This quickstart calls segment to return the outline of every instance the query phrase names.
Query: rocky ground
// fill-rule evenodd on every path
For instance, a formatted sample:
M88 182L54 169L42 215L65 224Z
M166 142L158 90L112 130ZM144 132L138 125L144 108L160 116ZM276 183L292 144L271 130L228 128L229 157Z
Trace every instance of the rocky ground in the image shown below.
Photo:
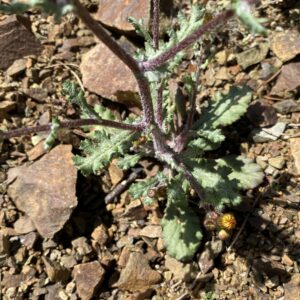
M160 223L163 211L159 205L147 206L139 199L131 199L126 189L115 199L110 194L119 184L155 174L160 167L155 161L141 160L144 175L121 171L114 162L97 176L82 177L72 164L73 153L79 153L79 142L86 133L79 129L60 132L57 144L49 153L44 150L43 141L48 134L44 133L1 141L0 174L0 272L0 289L3 299L85 299L285 299L300 299L300 214L299 210L300 194L300 102L299 98L300 76L300 41L299 28L300 8L296 1L264 0L258 9L258 14L267 18L268 37L250 35L239 22L233 21L211 39L215 56L201 74L202 91L197 98L198 103L205 101L216 92L237 84L247 84L253 89L254 97L246 116L229 128L227 134L228 139L219 151L223 153L242 153L254 159L264 169L265 179L261 186L244 194L244 202L233 211L237 219L237 226L230 239L224 242L208 232L194 260L188 263L181 263L167 255L162 238ZM89 103L106 105L120 120L128 110L139 115L140 109L135 82L128 70L104 47L97 42L89 30L71 14L57 24L53 17L31 11L21 17L0 15L0 130L50 123L52 116L59 116L60 120L79 118L79 109L67 102L62 92L62 82L71 80L83 85ZM132 4L124 10L124 1L102 1L98 8L98 1L83 1L90 11L127 50L133 52L142 44L126 21L127 14L145 19L146 26L150 24L151 15L148 1L139 0L138 7ZM162 29L172 25L177 10L189 11L189 1L162 1L165 5ZM179 70L179 74L191 68L190 60L186 60ZM220 1L219 6L226 5L225 1Z

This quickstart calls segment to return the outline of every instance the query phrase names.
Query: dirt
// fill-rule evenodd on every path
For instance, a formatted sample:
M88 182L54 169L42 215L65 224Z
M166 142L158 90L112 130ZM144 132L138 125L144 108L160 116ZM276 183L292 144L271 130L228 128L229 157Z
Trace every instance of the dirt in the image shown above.
M127 188L115 199L105 202L106 197L118 184L131 178L133 171L122 172L113 164L96 176L84 177L78 173L76 182L73 167L67 164L73 154L79 153L78 144L85 134L80 128L61 132L54 149L47 153L41 145L48 133L29 135L0 142L0 289L3 299L151 299L155 300L168 299L300 299L299 275L300 245L300 147L299 48L297 39L288 39L290 31L299 33L300 8L297 1L272 1L264 0L257 10L259 15L267 18L268 37L249 34L239 22L232 21L211 39L206 38L215 56L201 75L202 89L197 98L198 106L217 92L236 84L247 84L254 90L253 104L247 115L226 130L227 139L217 154L243 154L255 160L264 169L265 179L259 187L244 193L242 205L229 210L237 218L237 225L230 238L224 241L204 229L204 239L194 259L187 263L178 262L167 255L163 242L160 223L163 213L161 205L147 206L139 199L130 199ZM0 70L0 130L6 130L50 122L53 115L62 119L77 119L80 114L77 107L69 103L62 93L62 83L66 80L81 81L80 65L82 56L96 45L92 33L72 15L63 18L60 23L55 23L54 18L32 11L25 14L31 22L31 30L43 46L42 54L16 58L13 64ZM108 100L85 89L89 104L102 104L110 108L119 119L128 112L128 106ZM158 162L145 160L140 165L147 176L158 172ZM39 200L41 187L39 179L43 179L51 193L45 204ZM62 143L66 160L61 169L58 163L51 164ZM180 68L177 76L193 67L188 59ZM62 216L57 203L58 198L63 204L71 202ZM179 8L189 11L189 1L182 1ZM140 46L140 40L131 33L128 39ZM98 10L94 2L88 6L92 14ZM285 123L283 131L276 133L276 125ZM112 34L118 39L121 34L112 29ZM130 107L131 111L139 112L139 108ZM132 180L140 180L139 172ZM67 197L76 193L77 199ZM264 105L255 108L257 101Z

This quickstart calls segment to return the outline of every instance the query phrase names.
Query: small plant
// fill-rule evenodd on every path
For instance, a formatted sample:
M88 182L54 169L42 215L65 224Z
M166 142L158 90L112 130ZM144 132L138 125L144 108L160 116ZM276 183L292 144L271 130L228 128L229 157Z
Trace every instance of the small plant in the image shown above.
M195 72L182 77L183 88L189 99L187 106L177 97L170 94L168 85L170 80L174 76L176 69L185 57L186 49L194 47L195 61L199 59L201 44L200 37L211 33L236 15L253 31L264 33L265 29L260 24L250 13L250 1L234 0L230 9L222 11L214 16L199 5L193 6L190 17L179 13L177 30L170 28L166 40L159 40L159 0L153 0L153 30L152 34L144 27L142 21L129 18L132 24L145 41L145 47L133 57L120 47L114 39L110 37L99 23L94 20L78 0L58 0L59 5L53 5L53 1L33 0L24 5L14 0L10 6L1 5L0 9L9 12L23 11L31 6L45 8L59 17L66 12L73 11L102 42L130 68L138 84L143 112L142 118L129 116L123 123L117 122L110 111L100 106L91 107L86 101L83 92L70 82L64 84L64 91L68 98L82 109L82 119L62 122L55 121L51 124L40 127L28 128L2 133L5 138L46 130L52 130L47 142L47 148L53 142L56 130L60 127L71 127L93 125L98 125L81 144L82 155L75 157L74 162L84 175L96 174L110 163L113 158L117 158L119 166L125 170L135 166L142 157L153 157L164 165L164 171L142 182L132 184L129 191L133 198L141 198L149 205L153 199L166 195L166 205L164 216L161 222L165 244L170 255L180 260L191 259L199 246L202 236L200 221L196 213L188 204L192 189L198 196L198 205L207 209L212 207L222 212L226 205L230 207L239 204L242 200L238 190L254 188L262 181L263 174L258 166L246 157L240 156L228 156L215 159L209 157L207 153L218 148L225 139L223 128L237 121L246 111L252 96L250 89L246 87L233 87L225 94L219 93L197 112L196 107L196 96L200 86L200 64ZM230 214L220 220L221 225L227 229L235 226L235 220Z

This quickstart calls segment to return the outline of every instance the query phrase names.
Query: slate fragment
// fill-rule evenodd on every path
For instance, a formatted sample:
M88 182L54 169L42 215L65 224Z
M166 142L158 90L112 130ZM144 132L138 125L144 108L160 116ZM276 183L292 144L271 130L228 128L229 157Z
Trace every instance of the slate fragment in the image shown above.
M132 252L130 255L125 268L121 272L119 280L113 285L122 290L127 290L132 292L137 291L143 291L149 288L153 285L159 283L162 279L160 274L156 271L151 269L146 258L142 253L138 252Z
M288 282L283 284L285 295L284 299L289 300L289 299L293 300L294 299L300 299L300 274L298 273L296 274L294 274Z
M92 298L95 292L101 285L104 279L105 271L98 261L91 262L80 264L75 266L73 272L73 276L75 280L76 284L76 289L80 299L84 300L88 300Z
M290 148L292 156L294 160L295 166L298 174L300 175L300 139L299 137L297 138L291 138L290 141Z
M140 104L136 80L127 66L118 58L103 44L99 43L98 45L83 55L80 67L84 86L91 91L103 97L123 104L130 108L140 106Z
M250 66L258 63L262 61L266 56L269 50L269 43L260 43L254 47L240 53L236 55L237 61L240 66L244 69L248 68Z
M150 1L146 0L133 0L129 1L117 0L112 1L110 0L99 0L99 7L98 11L96 15L97 19L105 25L124 32L133 32L134 28L128 21L128 17L133 17L138 20L143 19L144 24L147 29L149 27L150 17Z
M273 87L270 93L275 95L282 92L289 91L293 90L300 86L300 62L294 62L296 63L291 63L287 64L282 67L281 72L277 79L276 83Z
M38 39L31 33L30 28L30 23L29 19L19 15L12 15L7 17L4 21L0 22L0 69L6 69L16 60L28 55L39 55L42 50L42 46Z
M253 124L257 126L264 127L271 126L277 123L277 115L276 111L269 103L265 101L258 100L253 102L252 102L248 108L247 112L247 116L251 122Z
M297 55L300 53L300 36L298 31L296 30L287 30L289 31L275 33L272 39L271 44L271 48L274 53L282 62L286 62L292 59Z
M54 234L61 230L65 223L69 218L73 210L77 206L76 189L77 172L72 160L73 156L70 145L59 145L52 150L38 161L29 166L24 166L11 169L8 173L8 182L12 182L9 186L7 191L9 196L13 201L18 209L28 215L41 236L45 238L52 238Z

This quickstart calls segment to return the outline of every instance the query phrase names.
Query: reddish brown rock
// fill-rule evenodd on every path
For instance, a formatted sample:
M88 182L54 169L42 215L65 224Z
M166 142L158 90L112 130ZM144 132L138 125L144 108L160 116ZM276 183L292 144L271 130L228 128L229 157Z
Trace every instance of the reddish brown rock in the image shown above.
M271 46L271 48L275 55L283 62L289 61L290 60L300 53L300 39L299 32L296 30L287 30L289 31L275 33L272 39Z
M296 62L294 63L290 63L282 67L281 72L276 82L271 91L271 94L277 94L282 92L289 91L293 90L300 86L300 62Z
M104 279L104 275L105 271L98 261L94 261L92 262L86 263L75 266L73 272L73 276L75 280L76 284L76 289L79 296L81 300L87 300L91 299L96 291L101 285Z
M41 43L36 38L30 31L30 22L26 17L12 15L7 17L4 21L0 22L0 69L5 69L9 67L15 60L23 57L29 55L38 55L41 53L42 49Z
M108 26L121 31L130 32L134 31L133 27L128 21L128 17L133 17L136 19L142 19L146 27L150 26L149 25L150 19L150 1L146 0L130 0L132 1L116 0L113 1L109 0L99 0L99 9L97 13L97 19L103 23Z
M125 268L121 272L120 277L118 281L115 286L123 290L127 290L132 292L137 291L141 291L145 290L149 288L153 285L158 283L162 280L161 276L158 272L151 269L148 263L148 261L142 253L138 252L132 252L129 257L128 261Z
M70 215L77 204L76 191L77 170L74 166L72 159L71 145L59 145L38 161L29 166L23 166L18 168L14 168L9 171L8 182L13 182L8 189L8 195L14 202L18 209L26 213L30 218L41 236L50 238L64 226L65 222L69 219Z
M122 103L129 107L139 106L139 98L137 92L137 84L135 79L128 67L107 48L104 44L100 43L95 47L84 55L80 67L82 73L84 86L91 91L105 98Z

